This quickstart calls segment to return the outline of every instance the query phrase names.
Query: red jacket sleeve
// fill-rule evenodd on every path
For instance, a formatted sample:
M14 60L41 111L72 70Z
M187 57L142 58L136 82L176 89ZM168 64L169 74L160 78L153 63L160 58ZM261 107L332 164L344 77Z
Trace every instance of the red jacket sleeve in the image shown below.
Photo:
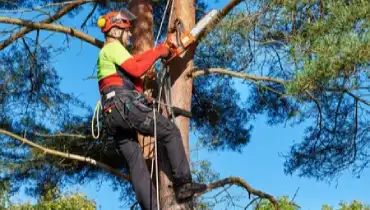
M121 64L120 67L126 71L129 74L134 77L138 78L142 76L155 62L158 58L159 58L160 54L157 50L153 49L144 52L143 53L134 55L132 58L128 59Z

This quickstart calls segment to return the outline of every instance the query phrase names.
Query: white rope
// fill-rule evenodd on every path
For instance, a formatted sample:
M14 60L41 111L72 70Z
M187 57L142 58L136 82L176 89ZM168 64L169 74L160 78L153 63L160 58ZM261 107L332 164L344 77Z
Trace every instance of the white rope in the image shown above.
M157 37L155 41L155 46L157 46L158 41L161 34L162 27L164 22L165 17L168 9L169 3L171 0L168 0L166 4L165 12L164 13L162 17L161 23L158 31ZM171 13L170 16L172 13L172 11L169 12ZM172 4L173 6L173 2L172 0Z
M98 101L95 108L93 115L92 121L91 121L92 137L95 139L99 139L100 133L99 117L99 113L101 106L101 102L99 99ZM95 118L96 118L98 133L97 131L97 135L95 135L94 128L94 122Z
M158 158L158 150L157 137L156 114L155 105L156 101L154 98L153 103L153 107L154 133L155 149L155 153L156 173L156 193L157 205L157 209L160 210L160 204L159 185L159 177ZM164 14L163 14L160 26L158 32L155 42L155 46L157 46L159 38L161 34L162 29L164 22L165 17L168 9L169 3L171 0L168 0L166 6ZM173 10L174 1L172 0L172 5L170 11L169 24L170 22ZM153 171L154 163L153 165L154 159L152 159L151 176L152 179L153 177ZM160 90L159 96L161 97L161 92ZM158 113L159 111L159 105L158 107Z

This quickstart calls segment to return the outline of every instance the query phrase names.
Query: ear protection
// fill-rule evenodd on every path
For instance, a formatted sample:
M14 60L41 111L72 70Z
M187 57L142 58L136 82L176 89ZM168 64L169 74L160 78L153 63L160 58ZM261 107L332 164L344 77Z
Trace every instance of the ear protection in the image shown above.
M106 22L105 18L102 16L100 16L97 22L97 24L99 28L103 28L105 26Z

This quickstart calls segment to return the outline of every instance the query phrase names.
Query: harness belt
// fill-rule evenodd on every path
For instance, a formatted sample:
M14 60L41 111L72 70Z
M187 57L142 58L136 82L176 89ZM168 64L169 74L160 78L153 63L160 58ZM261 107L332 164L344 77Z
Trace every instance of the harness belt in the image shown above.
M117 71L117 74L113 74L104 78L99 81L99 89L102 97L103 111L104 113L115 107L117 105L106 101L117 96L119 98L123 97L127 99L141 103L149 107L153 105L147 101L143 94L136 91L134 83L132 82L132 78L128 75L121 71ZM163 104L170 108L171 108L174 115L173 117L182 116L189 118L192 118L192 113L184 109L178 108L180 107L175 107L170 104ZM158 100L157 103L161 103Z
M118 66L116 64L116 73L110 75L103 78L99 80L99 89L101 94L105 88L112 86L119 86L123 87L128 90L135 90L136 88L134 82L140 80L133 77L127 73L120 70Z
M104 78L99 81L99 87L100 93L103 93L103 90L108 87L113 86L123 86L123 81L122 76L121 78L118 74L114 74L109 76L108 76Z

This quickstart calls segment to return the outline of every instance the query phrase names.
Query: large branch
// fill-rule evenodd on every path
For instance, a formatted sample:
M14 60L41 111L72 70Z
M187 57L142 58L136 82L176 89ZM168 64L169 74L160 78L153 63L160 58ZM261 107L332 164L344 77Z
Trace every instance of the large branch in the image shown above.
M191 72L190 77L194 78L201 75L215 73L227 75L229 75L233 77L249 80L258 81L265 81L278 83L283 85L287 83L289 81L270 77L261 76L257 76L255 75L242 73L236 72L221 68L209 68L211 69L203 70L198 70Z
M54 21L59 19L66 14L72 10L83 4L91 2L92 1L81 0L80 1L76 1L72 3L65 6L57 12L52 16L47 18L40 22L43 23L51 23ZM0 50L2 50L8 46L17 39L24 36L25 35L35 29L31 27L28 27L21 29L19 32L15 33L10 37L6 40L1 43L0 44Z
M34 134L37 136L47 138L69 138L86 139L92 139L92 136L88 136L75 134L59 133L55 134L47 134L35 132Z
M213 190L217 188L223 187L226 185L235 185L243 188L248 191L248 192L250 195L254 195L262 199L267 199L274 205L276 209L279 209L278 203L276 199L271 195L267 193L255 189L251 186L244 180L238 177L230 177L223 179L207 185L207 190L197 195L198 196Z
M80 0L74 0L70 1L61 2L53 3L49 3L42 6L39 6L31 8L12 9L6 10L0 10L0 13L20 13L33 12L44 8L53 7L69 5L76 3L78 3L83 2ZM92 2L96 2L100 0L82 0L86 3Z
M87 42L100 48L103 46L103 42L80 31L73 28L66 27L59 25L44 23L38 23L30 21L15 18L5 17L0 17L0 23L15 24L15 25L28 26L26 27L31 29L29 30L36 29L43 29L58 32L64 33L78 38ZM2 49L0 44L0 50Z
M95 160L91 158L77 155L68 153L61 152L56 150L50 149L37 144L20 136L5 130L1 129L0 130L0 134L3 134L13 138L21 142L39 150L47 154L53 155L61 157L88 163L101 168L111 173L112 174L129 181L130 180L129 176L128 176L113 168L101 162Z
M240 3L244 1L245 0L232 0L219 12L217 16L214 20L210 25L209 27L201 31L201 32L198 37L198 40L200 40L210 31L214 28L215 28L218 23L221 22L222 19L235 7Z

